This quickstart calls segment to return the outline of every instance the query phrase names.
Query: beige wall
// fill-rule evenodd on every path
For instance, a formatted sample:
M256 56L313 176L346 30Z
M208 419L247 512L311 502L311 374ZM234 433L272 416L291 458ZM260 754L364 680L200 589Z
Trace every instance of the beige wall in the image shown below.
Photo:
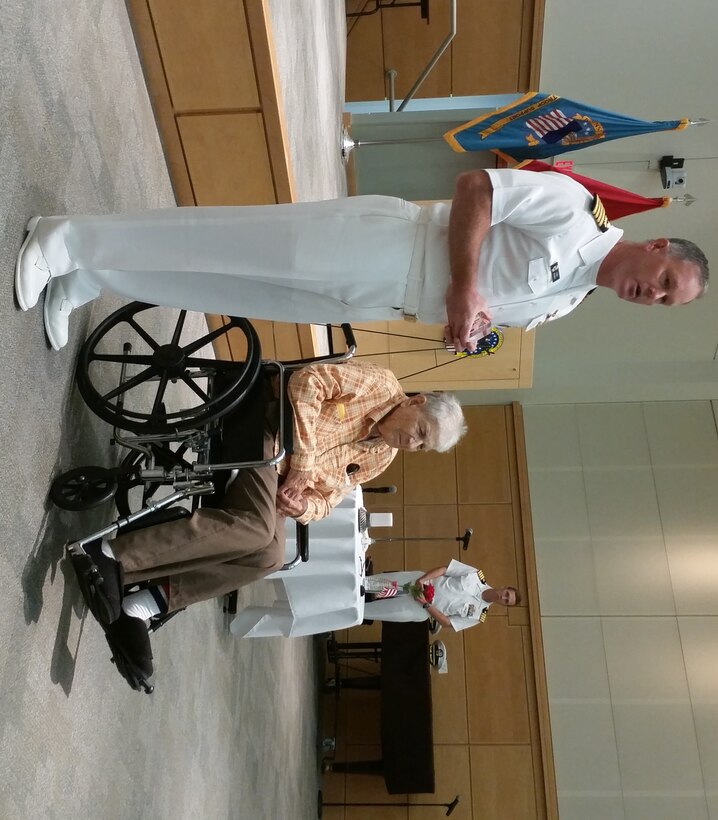
M711 80L718 72L718 55L714 34L718 29L718 5L710 0L636 2L623 0L588 3L571 0L546 0L540 88L598 106L651 120L704 117L718 121L718 87ZM613 295L598 293L568 318L538 329L534 370L534 388L520 393L523 404L596 401L658 401L687 398L718 399L718 365L714 357L718 340L715 320L717 295L715 286L702 301L671 314L622 304ZM686 158L687 191L699 200L689 208L674 203L670 208L629 217L617 223L631 240L657 236L684 236L701 244L714 268L718 263L718 233L715 228L718 205L718 124L616 141L564 155L575 160L577 171L647 196L664 195L656 165L664 153Z
M718 439L711 402L668 402L639 404L563 405L525 408L537 564L561 820L705 820L718 817L718 553Z

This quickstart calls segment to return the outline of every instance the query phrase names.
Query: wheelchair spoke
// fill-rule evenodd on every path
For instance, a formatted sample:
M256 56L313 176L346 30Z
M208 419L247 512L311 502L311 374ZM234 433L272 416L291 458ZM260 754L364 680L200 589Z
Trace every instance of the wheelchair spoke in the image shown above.
M179 315L172 338L171 343L173 345L179 345L179 340L184 326L187 310L182 310Z
M157 415L160 411L162 406L164 397L168 382L168 376L165 370L161 375L155 398L150 415L153 417Z
M143 328L139 325L133 316L131 316L125 320L142 338L153 350L157 350L161 345Z
M149 367L135 376L125 381L117 387L105 394L101 396L103 401L108 402L113 399L132 389L158 375L158 370L154 367Z
M183 348L184 356L188 356L210 343L221 336L226 334L229 326L222 326L198 339L193 341Z
M204 402L209 402L209 396L197 385L192 377L188 374L184 373L181 378L200 398Z
M123 364L148 365L152 365L152 357L144 355L112 354L93 354L91 358L92 362L107 362Z

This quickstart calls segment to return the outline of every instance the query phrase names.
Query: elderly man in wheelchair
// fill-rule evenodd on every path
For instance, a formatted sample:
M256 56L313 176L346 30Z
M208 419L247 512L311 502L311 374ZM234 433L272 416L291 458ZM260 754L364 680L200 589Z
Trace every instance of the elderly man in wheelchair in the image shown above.
M86 604L104 629L118 669L134 688L152 691L147 682L153 671L148 629L192 603L218 597L261 578L283 566L285 518L292 517L301 525L327 516L352 487L383 473L399 449L446 451L466 432L461 408L453 395L428 393L406 396L393 373L375 365L348 360L356 349L349 326L343 326L348 351L340 357L287 363L260 361L258 338L247 320L233 319L201 339L181 344L184 311L180 313L169 343L161 344L142 327L142 315L151 307L134 302L107 319L88 339L81 352L77 376L79 388L92 409L116 426L115 439L132 450L116 471L82 467L58 478L51 497L62 506L79 509L115 493L121 517L108 527L67 546ZM246 351L241 364L199 356L201 348L238 329ZM187 384L203 403L176 411L165 406L167 388L173 381ZM98 387L98 370L113 364L120 368L116 387ZM112 351L118 329L134 331L144 352L122 340L122 353ZM248 422L263 430L255 453L242 440ZM143 487L142 510L130 512L130 489ZM191 511L171 506L179 499L204 500ZM152 498L160 485L170 485L174 492L158 502ZM140 410L132 394L149 387ZM121 434L117 428L131 430L132 436Z

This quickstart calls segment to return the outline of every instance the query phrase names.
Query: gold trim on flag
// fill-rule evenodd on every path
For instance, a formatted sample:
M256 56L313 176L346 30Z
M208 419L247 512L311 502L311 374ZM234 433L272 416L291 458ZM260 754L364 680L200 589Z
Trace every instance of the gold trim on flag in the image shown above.
M454 151L461 152L466 152L466 149L462 147L456 139L454 135L477 124L478 123L502 113L526 102L531 99L535 98L540 92L529 91L517 100L500 108L496 109L446 132L443 136Z

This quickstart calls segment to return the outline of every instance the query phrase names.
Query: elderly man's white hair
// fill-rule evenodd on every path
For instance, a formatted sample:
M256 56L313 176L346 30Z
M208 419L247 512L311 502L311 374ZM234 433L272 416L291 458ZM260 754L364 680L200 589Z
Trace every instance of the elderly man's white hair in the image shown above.
M468 431L461 406L455 396L449 393L428 392L423 394L427 398L423 408L424 413L434 421L434 440L431 444L431 449L440 452L445 452L458 443L459 439Z

